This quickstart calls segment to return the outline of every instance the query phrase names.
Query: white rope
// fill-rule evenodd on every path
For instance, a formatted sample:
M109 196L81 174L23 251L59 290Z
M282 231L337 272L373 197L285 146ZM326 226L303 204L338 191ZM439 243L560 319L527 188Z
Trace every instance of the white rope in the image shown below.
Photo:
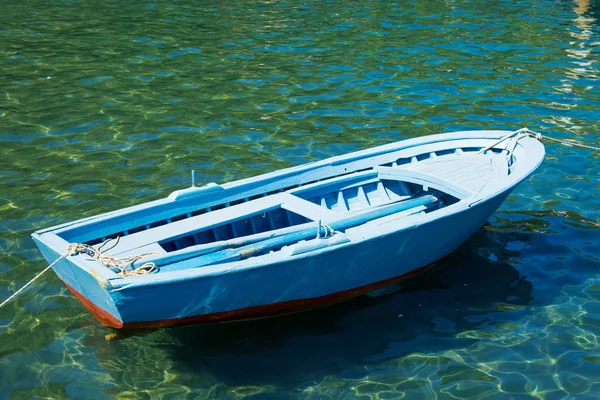
M489 145L479 151L478 154L482 154L503 142L514 137L513 141L506 146L505 150L508 150L512 145L512 150L509 151L509 158L511 157L519 140L525 137L532 137L538 140L544 139L556 142L566 146L583 148L595 151L600 151L600 147L596 147L584 144L573 140L563 139L558 139L543 135L541 133L535 132L527 128L522 128L506 135Z
M517 146L519 140L530 135L529 133L522 133L514 137L513 142L509 147L512 146L512 147L508 153L507 157L509 166L512 165L512 157L515 150Z
M566 146L577 147L596 151L600 151L600 147L596 147L583 144L575 141L564 139L558 139L546 136L539 134L541 138L560 143L561 144Z
M134 255L121 259L103 254L100 250L113 239L107 239L96 249L86 244L71 243L67 247L65 253L39 273L32 279L3 302L0 305L1 308L21 293L41 276L55 265L61 260L66 257L78 254L86 254L95 259L103 265L109 268L115 268L119 270L119 274L124 277L149 274L158 268L153 262L148 262L137 268L133 269L129 269L134 262L148 255L158 253L146 253L139 255ZM119 241L118 236L114 245L104 251L109 251L117 245Z
M485 153L487 151L501 143L523 132L528 131L529 131L528 128L522 128L520 129L512 132L504 136L486 147L481 149L478 153L479 154Z
M65 257L66 257L66 254L60 257L55 261L38 274L31 280L20 289L18 290L1 304L0 303L0 308L1 308L6 304L16 297L21 293L36 280L53 266L59 261Z
M335 231L335 230L328 225L324 223L320 220L318 220L317 233L316 239L322 238L325 239L329 237L334 235ZM325 231L324 236L321 236L321 228L325 229Z
M322 238L327 238L334 235L335 231L335 230L328 225L324 223L322 225L325 229L325 236Z

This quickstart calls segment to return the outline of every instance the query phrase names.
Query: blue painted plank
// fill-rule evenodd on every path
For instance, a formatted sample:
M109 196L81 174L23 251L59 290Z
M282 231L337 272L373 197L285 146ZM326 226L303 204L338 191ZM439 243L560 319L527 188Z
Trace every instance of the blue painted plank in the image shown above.
M283 246L293 244L297 242L317 235L317 228L315 226L300 231L269 239L249 245L234 249L226 249L163 267L160 271L171 271L188 268L196 268L207 265L248 258L266 251ZM366 222L373 219L378 218L425 204L437 201L436 197L429 195L422 197L404 201L395 204L391 204L361 212L346 215L339 219L326 222L333 230L343 230ZM321 235L326 236L327 232L325 228L321 228Z
M222 224L236 221L256 215L262 214L280 207L283 198L279 195L257 199L251 202L243 203L224 209L217 210L190 218L157 227L120 238L119 243L109 254L116 254L140 247L148 243L172 240L178 237L189 234L200 229L207 230L212 229Z

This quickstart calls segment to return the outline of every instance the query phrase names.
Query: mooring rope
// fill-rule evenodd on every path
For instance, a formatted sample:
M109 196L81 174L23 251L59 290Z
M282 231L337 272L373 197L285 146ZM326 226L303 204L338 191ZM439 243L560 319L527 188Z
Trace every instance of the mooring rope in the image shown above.
M600 151L600 147L596 147L588 145L586 145L582 143L567 139L560 139L554 138L539 134L542 139L544 139L560 143L561 144L566 146L577 147L596 151Z
M510 157L515 150L517 142L522 138L527 137L532 137L538 140L542 140L543 139L556 142L566 146L583 148L595 151L600 151L600 147L596 147L584 144L573 140L565 139L558 139L543 135L541 133L535 132L527 128L522 128L512 132L504 136L493 143L481 149L478 153L480 154L484 153L492 148L509 139L514 138L511 151L508 152ZM507 147L507 150L511 145L510 143Z
M125 258L119 258L107 255L102 252L102 248L114 239L110 238L103 242L97 249L89 245L85 244L72 243L67 246L65 253L39 273L32 279L3 302L0 305L1 308L21 293L41 276L65 257L81 254L85 254L96 260L103 265L109 268L114 268L119 270L119 274L124 277L144 275L148 274L154 271L158 268L153 262L148 262L137 268L130 268L134 262L147 256L155 253L146 253L138 255L132 255ZM103 252L109 251L119 243L119 237L118 236L115 243Z
M53 266L59 261L63 258L66 257L66 254L60 257L55 261L45 268L44 270L37 274L37 275L21 288L14 293L1 304L0 303L0 308L1 308L6 304L16 297L21 293L36 280Z

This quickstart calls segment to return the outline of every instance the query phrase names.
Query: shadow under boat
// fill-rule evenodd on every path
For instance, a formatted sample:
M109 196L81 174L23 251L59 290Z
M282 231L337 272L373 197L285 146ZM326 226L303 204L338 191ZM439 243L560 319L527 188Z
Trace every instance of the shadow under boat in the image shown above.
M156 331L118 332L114 341L105 343L89 337L88 345L97 348L99 358L110 358L116 349L121 354L127 353L119 347L140 346L134 343L140 335L144 336L144 343L170 359L178 369L209 375L228 385L254 385L269 384L294 387L300 383L319 379L328 374L336 375L346 369L363 368L365 363L376 362L413 352L431 352L468 344L473 340L456 338L458 333L483 328L490 328L501 319L498 308L526 310L531 300L532 286L511 264L491 259L505 260L519 256L519 251L510 251L482 229L459 249L427 271L394 286L335 305L295 314L249 321L187 326ZM519 235L521 240L527 240L528 235ZM516 236L509 233L500 235Z

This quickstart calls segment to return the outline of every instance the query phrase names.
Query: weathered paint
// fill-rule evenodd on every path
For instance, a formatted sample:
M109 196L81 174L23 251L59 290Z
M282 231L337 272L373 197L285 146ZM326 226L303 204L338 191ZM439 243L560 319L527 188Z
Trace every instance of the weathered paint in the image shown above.
M124 327L123 322L106 311L98 307L91 301L87 299L84 295L80 293L68 284L65 281L61 280L67 288L84 306L96 319L106 326L118 329Z

